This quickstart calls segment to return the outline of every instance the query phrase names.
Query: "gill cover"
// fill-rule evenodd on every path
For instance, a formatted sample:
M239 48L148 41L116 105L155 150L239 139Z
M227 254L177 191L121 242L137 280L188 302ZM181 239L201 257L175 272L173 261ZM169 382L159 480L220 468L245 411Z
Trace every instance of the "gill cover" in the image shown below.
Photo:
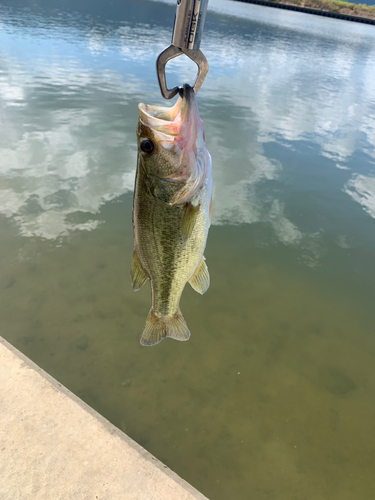
M204 133L202 120L200 119L193 89L189 85L185 84L177 101L174 106L168 108L138 104L139 120L137 132L138 140L138 161L150 179L152 194L165 202L175 205L182 205L192 200L203 185L211 167L211 159L204 142ZM149 140L154 147L149 147ZM150 152L144 151L149 148Z

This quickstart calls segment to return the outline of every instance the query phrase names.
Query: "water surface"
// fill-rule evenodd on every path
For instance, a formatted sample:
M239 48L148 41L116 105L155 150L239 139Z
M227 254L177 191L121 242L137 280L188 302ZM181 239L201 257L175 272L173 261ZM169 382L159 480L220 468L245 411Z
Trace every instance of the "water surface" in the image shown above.
M213 221L206 252L212 284L203 298L187 287L180 306L193 334L188 343L165 341L151 349L140 346L138 340L151 303L148 285L137 293L131 291L129 273L132 250L131 204L136 161L135 132L138 102L162 104L154 69L156 55L169 43L174 12L172 2L136 1L50 2L0 1L0 332L5 338L211 499L262 500L371 500L374 491L375 403L375 350L373 301L375 289L375 36L374 27L221 0L211 0L202 47L210 64L210 72L197 98L214 169ZM169 71L170 84L193 80L193 65L175 59Z

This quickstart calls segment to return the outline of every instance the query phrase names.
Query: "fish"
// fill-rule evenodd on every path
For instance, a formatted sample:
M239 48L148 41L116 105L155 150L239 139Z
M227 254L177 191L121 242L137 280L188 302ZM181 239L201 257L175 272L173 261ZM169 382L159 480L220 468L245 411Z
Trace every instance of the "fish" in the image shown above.
M157 344L167 337L184 342L190 338L190 332L179 306L181 296L187 282L200 294L205 294L210 284L210 277L204 255L211 218L212 196L212 170L211 157L206 147L203 123L200 117L193 88L186 83L180 90L178 99L172 107L151 106L142 103L138 105L139 117L137 132L138 154L132 213L134 240L134 248L131 269L132 290L137 291L149 280L151 287L151 306L140 341L142 345L149 346Z

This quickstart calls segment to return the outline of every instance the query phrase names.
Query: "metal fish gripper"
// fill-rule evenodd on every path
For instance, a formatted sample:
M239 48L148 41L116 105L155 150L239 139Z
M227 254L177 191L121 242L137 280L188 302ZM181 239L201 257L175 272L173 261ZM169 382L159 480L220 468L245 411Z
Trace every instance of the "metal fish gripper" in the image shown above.
M208 4L208 0L177 0L177 4L174 24L171 43L158 57L156 63L156 69L159 86L162 96L166 99L172 99L179 91L179 87L168 89L166 82L165 68L168 61L183 54L184 54L196 63L198 68L198 73L193 88L196 95L208 72L208 63L203 53L199 50Z

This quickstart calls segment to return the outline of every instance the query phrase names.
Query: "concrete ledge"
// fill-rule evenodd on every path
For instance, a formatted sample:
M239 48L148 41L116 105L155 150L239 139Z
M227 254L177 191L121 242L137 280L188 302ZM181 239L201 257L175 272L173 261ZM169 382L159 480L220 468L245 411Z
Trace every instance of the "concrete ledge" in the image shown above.
M279 3L273 0L272 1L262 0L235 0L240 2L254 4L295 11L327 17L356 22L375 25L375 20L368 18L337 13L324 10L320 10L307 7L302 7L295 5L285 4Z
M83 402L0 337L0 499L5 500L37 500L80 499L99 500L207 500L206 498L118 429Z

